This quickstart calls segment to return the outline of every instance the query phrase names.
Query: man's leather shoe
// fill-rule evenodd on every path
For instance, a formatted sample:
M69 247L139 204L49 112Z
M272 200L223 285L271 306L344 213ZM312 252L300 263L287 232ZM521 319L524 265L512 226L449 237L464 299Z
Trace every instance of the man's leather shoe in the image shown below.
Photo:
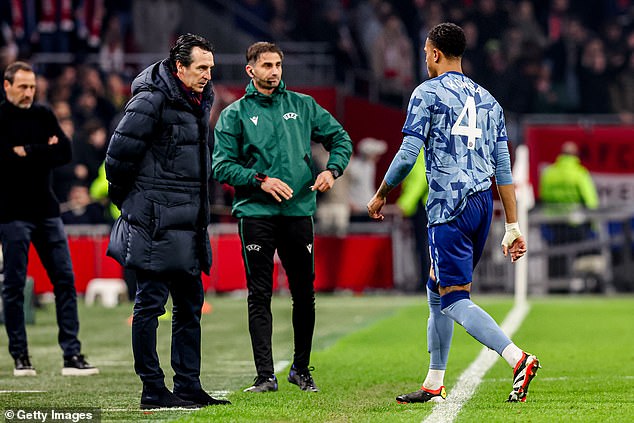
M220 405L226 405L231 404L230 401L222 399L217 399L212 397L203 390L201 389L194 391L183 391L175 392L175 395L179 397L180 399L193 402L201 406Z
M196 408L200 408L199 404L194 402L182 399L175 395L165 387L153 390L144 388L142 394L140 406L141 409L175 408L186 408L191 409Z

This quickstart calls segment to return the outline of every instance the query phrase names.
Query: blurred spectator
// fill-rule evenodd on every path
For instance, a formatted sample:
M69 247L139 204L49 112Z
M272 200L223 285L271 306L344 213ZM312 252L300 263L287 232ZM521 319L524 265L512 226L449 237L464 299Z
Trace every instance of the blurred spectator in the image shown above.
M585 45L588 39L588 31L583 26L578 18L574 17L568 17L562 21L558 33L561 32L561 36L558 36L554 43L552 43L545 53L547 62L552 70L552 79L555 84L561 84L570 102L575 108L579 103L579 82L577 74L577 66L579 62L583 45Z
M105 14L104 4L104 0L82 0L79 5L75 13L78 25L77 32L77 37L82 40L88 51L97 51L101 43L102 25Z
M99 168L97 178L90 184L89 191L90 197L101 204L105 210L105 220L111 225L121 214L120 210L110 200L108 194L108 183L105 171L105 161Z
M535 96L535 102L531 110L536 113L547 114L572 112L574 105L570 103L563 84L557 84L552 81L551 74L551 70L549 66L542 64L537 78L535 84L536 95Z
M479 29L478 47L483 48L488 41L493 39L500 40L503 32L508 25L508 17L506 11L497 5L501 2L494 0L478 0L476 8L471 15L471 18Z
M344 81L347 70L352 68L362 62L362 57L359 53L357 46L350 29L345 12L341 6L336 4L327 4L324 8L322 17L319 24L320 30L317 40L324 41L328 44L328 50L334 56L335 66L335 76L337 81Z
M421 276L416 282L413 288L417 291L424 290L427 282L431 264L429 254L427 225L428 225L427 213L425 207L429 192L429 186L427 180L424 154L420 154L417 159L412 169L402 183L402 188L401 193L396 203L401 210L405 218L409 219L415 244L416 256L418 260L416 264L417 272Z
M73 37L75 29L75 21L73 17L73 8L72 1L68 0L43 0L38 3L39 7L38 11L37 30L39 38L39 46L41 50L45 52L68 53L73 50ZM14 2L16 6L22 2ZM26 7L29 8L28 1Z
M71 119L72 117L70 104L66 101L62 100L58 100L51 103L51 107L53 112L58 120ZM70 139L71 135L67 134Z
M613 75L609 71L607 57L606 57L604 44L599 38L592 38L585 46L582 53L581 62L578 71L580 99L580 113L608 113L612 112L610 103L609 88L610 80Z
M402 106L404 95L408 95L414 81L413 67L414 65L412 44L405 32L402 21L395 15L390 15L385 22L382 32L377 37L372 54L372 70L375 80L378 81L380 93L385 101L397 106Z
M317 204L316 217L320 233L342 237L347 234L350 219L349 188L349 177L347 172L345 172L337 178L337 183L327 192L318 194L317 199ZM316 143L312 143L311 147L313 160L315 167L315 176L325 169L330 154L320 145Z
M36 80L36 92L35 101L41 104L49 105L49 82L47 78L42 75L37 75Z
M76 162L82 164L87 168L88 174L86 179L89 184L97 178L99 168L104 160L106 155L108 136L107 130L103 123L98 119L93 118L87 121L83 126L74 150L76 154L75 159Z
M106 78L105 98L111 103L115 110L121 111L129 99L130 97L130 93L129 86L118 73L110 72Z
M476 81L483 81L482 73L484 72L486 65L486 60L484 51L480 50L477 45L478 33L478 29L473 21L467 21L462 24L462 26L466 39L466 48L462 60L462 66L464 74ZM422 66L425 68L422 75L427 75L426 67L424 59L424 51L421 57L420 56Z
M522 40L531 41L535 44L543 48L547 45L547 39L535 16L534 3L529 0L520 0L515 6L514 12L510 17L511 22L520 32Z
M610 88L612 110L618 114L622 122L630 125L634 124L634 52L630 52L626 67L617 74Z
M597 192L589 171L580 163L578 146L573 142L565 142L562 147L561 153L553 164L544 169L541 175L539 185L539 196L546 213L558 216L572 218L574 211L580 208L591 209L596 209L599 204ZM593 235L591 223L556 223L544 225L542 232L544 237L550 245L559 245L568 244L590 239ZM569 275L569 266L565 255L549 256L548 272L550 277L560 277Z
M182 10L182 2L179 0L135 0L132 4L134 38L137 47L141 52L158 53L165 53L169 51L170 46L176 37L175 34L181 22Z
M87 186L80 184L76 184L71 187L67 201L61 205L61 218L64 224L105 224L104 210L101 204L92 200Z
M52 185L55 196L61 201L67 199L72 185L78 183L88 183L88 170L86 166L77 161L77 140L75 134L75 129L73 121L69 115L64 117L58 117L59 123L62 130L71 142L71 147L73 152L71 161L61 166L54 168L52 172ZM60 116L64 116L64 112L60 112Z
M367 210L367 199L372 197L376 190L376 165L381 156L387 151L387 142L369 137L361 140L357 146L357 153L353 155L346 171L349 176L349 198L353 220L369 220Z
M113 17L108 23L99 52L99 61L100 69L105 72L122 72L125 66L124 59L124 45L118 17Z

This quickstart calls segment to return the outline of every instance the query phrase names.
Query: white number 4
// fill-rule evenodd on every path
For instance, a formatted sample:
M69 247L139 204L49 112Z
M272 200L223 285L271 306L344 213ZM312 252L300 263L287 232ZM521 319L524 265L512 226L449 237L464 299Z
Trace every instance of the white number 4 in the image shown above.
M458 135L467 136L467 148L473 150L475 147L475 140L482 137L482 130L476 126L477 116L474 97L470 95L465 102L465 106L462 110L457 120L452 127L451 132L452 135ZM468 121L466 125L461 125L466 113Z

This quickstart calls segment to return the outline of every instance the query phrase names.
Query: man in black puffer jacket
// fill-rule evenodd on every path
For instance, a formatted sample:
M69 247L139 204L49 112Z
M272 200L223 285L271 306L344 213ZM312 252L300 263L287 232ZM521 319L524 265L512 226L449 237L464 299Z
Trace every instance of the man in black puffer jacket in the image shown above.
M210 152L208 143L209 117L212 101L211 72L214 65L213 49L209 41L197 35L187 34L179 37L168 58L149 67L140 73L132 83L133 97L126 106L124 115L110 141L105 166L111 200L121 209L121 215L113 227L107 254L136 273L137 287L132 326L132 344L136 372L144 383L140 408L179 407L193 407L229 403L211 397L202 389L199 376L201 356L200 323L203 294L201 272L210 273L211 251L207 232L208 218L208 180L210 173ZM169 294L173 301L172 344L171 364L174 371L174 394L166 388L156 349L156 330Z

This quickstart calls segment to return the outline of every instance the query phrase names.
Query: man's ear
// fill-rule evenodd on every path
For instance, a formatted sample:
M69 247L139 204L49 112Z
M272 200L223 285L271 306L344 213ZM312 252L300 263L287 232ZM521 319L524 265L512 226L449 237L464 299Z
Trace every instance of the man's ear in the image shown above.
M250 65L246 65L245 70L248 76L253 77L254 77L253 70L251 66Z
M438 63L440 61L440 57L441 53L438 49L434 48L433 51L433 58L435 63Z

